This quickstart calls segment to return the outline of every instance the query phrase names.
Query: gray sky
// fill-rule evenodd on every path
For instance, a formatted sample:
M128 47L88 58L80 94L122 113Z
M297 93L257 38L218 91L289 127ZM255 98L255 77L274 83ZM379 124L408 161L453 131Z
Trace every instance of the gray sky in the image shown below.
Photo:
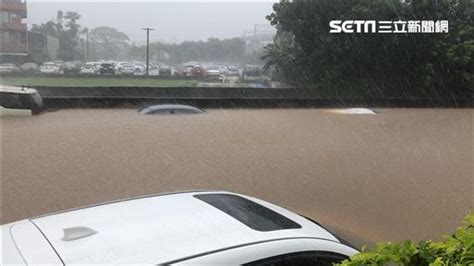
M184 2L180 1L170 2L159 1L135 2L124 2L97 1L69 2L65 1L49 2L30 0L28 4L28 17L26 21L29 25L42 23L55 17L57 10L78 12L82 15L80 24L89 28L104 26L113 27L127 34L131 40L141 42L146 39L145 31L139 30L144 27L151 27L157 29L150 34L150 39L170 42L175 41L179 42L187 40L205 40L210 37L227 38L240 37L245 29L253 29L255 24L269 24L265 17L272 12L273 1L255 2L232 2L228 1L200 2L196 1Z

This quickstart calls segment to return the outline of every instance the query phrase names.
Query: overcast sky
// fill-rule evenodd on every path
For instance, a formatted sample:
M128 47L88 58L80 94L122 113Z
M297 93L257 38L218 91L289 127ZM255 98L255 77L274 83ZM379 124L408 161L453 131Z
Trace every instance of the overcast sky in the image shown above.
M244 30L254 29L254 24L269 24L265 17L272 12L272 4L278 0L256 2L246 1L185 1L143 1L139 3L128 1L91 1L87 0L71 2L67 1L54 1L28 0L28 16L26 21L29 25L42 23L55 17L57 10L78 12L82 16L79 23L91 29L100 26L106 26L113 27L127 34L132 41L144 41L146 37L145 32L139 29L146 27L151 27L157 29L150 34L150 39L170 42L174 41L179 42L186 40L205 40L210 37L225 38L240 37Z

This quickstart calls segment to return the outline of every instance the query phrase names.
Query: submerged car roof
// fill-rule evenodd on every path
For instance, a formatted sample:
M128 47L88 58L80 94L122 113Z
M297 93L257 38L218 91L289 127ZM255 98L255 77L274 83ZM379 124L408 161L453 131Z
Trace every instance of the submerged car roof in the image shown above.
M156 105L153 105L142 108L137 111L142 114L147 114L151 112L163 110L163 111L172 110L184 110L191 111L197 113L204 113L204 111L203 110L192 106L175 104L160 104Z
M38 92L34 89L30 88L20 87L14 86L0 85L0 92L12 93L25 94L32 94Z
M336 238L323 228L298 215L266 202L249 197L232 193L207 191L205 192L190 192L151 196L99 205L64 212L36 218L31 220L43 233L64 263L85 263L89 264L110 263L116 264L127 263L147 263L160 264L196 255L241 245L270 240L299 237L309 237L320 238L339 242ZM72 232L70 237L67 232Z

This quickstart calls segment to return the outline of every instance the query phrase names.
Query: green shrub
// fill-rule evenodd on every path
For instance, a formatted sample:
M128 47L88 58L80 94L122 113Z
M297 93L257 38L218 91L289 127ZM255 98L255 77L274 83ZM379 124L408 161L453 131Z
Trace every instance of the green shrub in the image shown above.
M469 214L464 219L462 227L457 228L456 232L450 236L445 236L443 241L438 242L426 241L421 241L417 245L409 241L402 243L380 243L375 246L374 250L370 251L363 251L344 261L340 265L346 266L361 265L431 265L435 266L448 265L474 265L474 214Z

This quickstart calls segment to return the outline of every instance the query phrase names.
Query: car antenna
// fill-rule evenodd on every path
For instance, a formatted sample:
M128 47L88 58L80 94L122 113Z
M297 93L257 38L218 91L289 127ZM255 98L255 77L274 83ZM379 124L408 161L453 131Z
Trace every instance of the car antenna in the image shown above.
M91 236L98 233L98 231L92 229L87 227L71 227L69 228L64 228L63 230L64 234L62 238L63 241L72 241L83 238Z

